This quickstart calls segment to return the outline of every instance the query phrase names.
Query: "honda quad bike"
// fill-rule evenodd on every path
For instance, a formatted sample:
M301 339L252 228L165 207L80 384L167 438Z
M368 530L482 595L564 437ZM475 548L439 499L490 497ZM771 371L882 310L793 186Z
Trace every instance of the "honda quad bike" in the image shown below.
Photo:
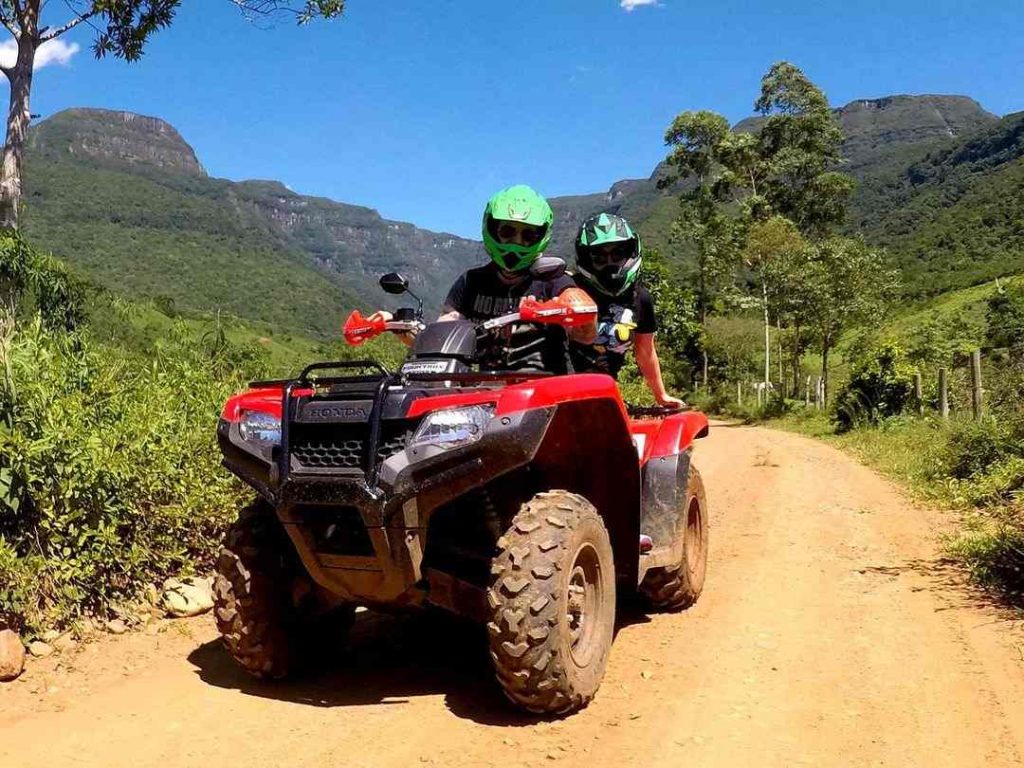
M559 299L543 302L526 299L516 313L478 324L466 321L422 323L422 308L399 310L392 321L368 320L354 311L343 329L348 342L357 345L381 332L418 330L407 360L395 373L370 360L313 363L292 380L256 383L226 403L217 429L224 465L258 492L228 533L219 560L215 590L217 623L231 655L248 671L264 679L285 677L302 653L303 643L329 619L350 622L356 606L384 609L436 606L485 623L497 680L510 700L533 713L565 713L585 706L597 692L605 670L615 627L617 593L638 592L654 609L681 610L698 599L705 579L708 521L703 483L691 462L692 442L708 433L707 417L694 411L632 419L612 377L593 374L551 376L539 371L479 370L480 351L513 326L537 323L570 327L592 320L595 309ZM388 293L407 293L407 281L395 273L380 279Z

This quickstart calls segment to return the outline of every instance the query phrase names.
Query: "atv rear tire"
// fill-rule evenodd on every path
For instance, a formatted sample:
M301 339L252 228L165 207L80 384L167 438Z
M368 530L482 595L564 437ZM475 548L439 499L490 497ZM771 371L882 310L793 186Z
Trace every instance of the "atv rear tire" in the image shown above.
M594 506L581 496L563 491L541 493L520 508L507 532L498 541L499 552L492 562L492 582L488 591L490 648L498 680L510 700L534 713L565 713L584 707L594 696L603 678L614 633L616 602L613 554L608 533Z
M229 653L248 672L261 679L281 679L289 673L295 657L297 638L298 611L293 596L295 580L295 555L292 545L270 506L262 501L256 501L241 510L238 520L229 529L218 560L214 591L216 623Z
M669 567L653 569L647 573L639 589L648 604L656 610L673 611L685 609L696 602L702 591L706 575L708 536L707 505L703 482L697 469L691 464L689 468L686 502L677 519L677 536L682 536L682 555L678 565Z

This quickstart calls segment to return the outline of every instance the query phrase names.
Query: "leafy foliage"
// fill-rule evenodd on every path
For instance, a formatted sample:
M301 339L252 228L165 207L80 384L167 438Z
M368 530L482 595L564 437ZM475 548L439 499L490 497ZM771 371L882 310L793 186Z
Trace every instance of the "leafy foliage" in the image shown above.
M841 433L859 425L877 423L880 419L898 415L912 402L914 369L910 366L902 349L894 343L888 342L854 362L848 382L837 395L834 405L834 420Z
M1012 347L1024 344L1024 282L1017 281L1007 286L1000 286L988 301L987 316L987 343L993 347Z

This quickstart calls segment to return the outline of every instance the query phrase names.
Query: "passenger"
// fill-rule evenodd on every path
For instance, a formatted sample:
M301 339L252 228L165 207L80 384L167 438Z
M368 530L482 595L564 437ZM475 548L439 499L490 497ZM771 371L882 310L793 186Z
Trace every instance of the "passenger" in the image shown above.
M580 343L575 338L570 346L571 360L575 372L602 372L617 378L629 349L633 349L640 371L656 402L663 407L682 408L683 401L670 395L665 388L655 341L657 326L653 297L639 280L643 256L640 237L621 216L602 213L589 218L582 223L576 239L576 279L580 286L591 295L598 305L597 335L592 343Z

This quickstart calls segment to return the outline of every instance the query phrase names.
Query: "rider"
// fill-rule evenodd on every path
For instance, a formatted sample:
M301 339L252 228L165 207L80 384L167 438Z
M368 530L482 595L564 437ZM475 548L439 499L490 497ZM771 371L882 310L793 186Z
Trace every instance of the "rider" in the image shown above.
M629 349L633 348L639 369L658 404L667 407L681 407L684 403L666 392L655 342L656 321L653 297L638 279L643 257L640 237L623 217L602 213L590 217L581 224L576 240L576 277L578 282L595 300L598 306L597 337L591 344L580 344L575 338L570 346L572 365L577 372L601 372L617 377Z
M592 301L561 268L551 273L536 268L537 260L550 242L553 214L547 200L527 185L517 185L499 191L488 202L483 215L482 238L491 262L464 272L452 286L444 303L439 321L463 319L479 322L515 312L521 300L529 296L543 302L563 295L575 303L593 305ZM507 326L503 343L492 348L490 360L485 352L484 367L512 369L537 369L563 374L570 370L566 330L556 325L524 325ZM575 342L590 343L596 338L596 322L570 329L569 335Z

